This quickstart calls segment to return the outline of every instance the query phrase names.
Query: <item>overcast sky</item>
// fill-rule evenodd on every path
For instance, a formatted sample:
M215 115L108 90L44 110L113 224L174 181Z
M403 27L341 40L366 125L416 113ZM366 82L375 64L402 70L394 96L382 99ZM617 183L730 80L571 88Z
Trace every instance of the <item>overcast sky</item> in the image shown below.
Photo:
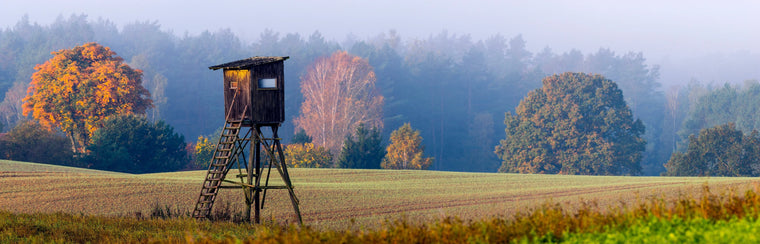
M165 30L172 30L177 34L196 34L202 31L229 28L248 41L255 41L265 27L281 33L297 32L307 36L318 29L328 40L342 41L350 33L362 39L393 29L405 40L424 37L446 30L451 34L470 34L475 41L499 33L509 38L522 33L529 50L536 52L548 45L559 53L575 48L587 53L602 48L609 48L616 52L641 51L653 62L666 62L698 55L744 51L760 53L760 1L584 1L487 1L442 0L430 1L406 0L375 1L324 0L298 1L283 0L241 1L211 1L183 0L159 1L132 0L124 1L68 0L64 1L0 0L0 28L10 28L26 13L32 22L44 25L51 23L60 15L87 14L92 21L100 17L111 20L119 26L138 21L157 21Z

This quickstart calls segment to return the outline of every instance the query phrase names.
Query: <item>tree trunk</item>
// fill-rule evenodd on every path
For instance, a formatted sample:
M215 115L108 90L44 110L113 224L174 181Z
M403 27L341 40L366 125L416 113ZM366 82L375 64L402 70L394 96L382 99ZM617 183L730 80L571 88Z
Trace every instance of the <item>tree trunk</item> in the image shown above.
M72 152L75 154L79 153L78 152L78 145L77 143L73 132L69 132L69 137L71 141Z

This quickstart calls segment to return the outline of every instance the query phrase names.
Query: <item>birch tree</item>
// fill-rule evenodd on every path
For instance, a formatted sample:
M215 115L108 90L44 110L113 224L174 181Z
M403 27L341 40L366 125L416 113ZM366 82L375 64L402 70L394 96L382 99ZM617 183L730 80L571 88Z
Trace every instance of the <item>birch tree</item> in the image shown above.
M351 55L344 51L338 51L328 57L319 58L307 68L306 72L301 78L301 91L304 97L299 116L295 120L296 126L304 129L309 136L313 139L313 143L326 147L334 154L340 151L345 138L350 133L360 124L370 127L382 128L382 110L384 99L375 86L376 77L373 69L365 59Z

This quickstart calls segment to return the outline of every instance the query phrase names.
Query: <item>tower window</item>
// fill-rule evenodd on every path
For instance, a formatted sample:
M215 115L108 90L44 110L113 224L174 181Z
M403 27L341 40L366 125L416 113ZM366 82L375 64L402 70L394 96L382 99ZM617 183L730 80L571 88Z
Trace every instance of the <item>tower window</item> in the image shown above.
M267 78L263 79L258 79L258 88L267 89L276 89L277 87L277 83L275 78Z

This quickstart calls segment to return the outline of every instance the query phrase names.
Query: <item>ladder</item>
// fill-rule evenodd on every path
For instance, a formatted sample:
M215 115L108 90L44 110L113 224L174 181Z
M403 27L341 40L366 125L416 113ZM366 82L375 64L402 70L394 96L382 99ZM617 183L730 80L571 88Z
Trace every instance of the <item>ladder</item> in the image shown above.
M193 217L197 219L208 218L211 214L211 210L221 185L233 163L237 161L237 157L244 147L239 139L239 135L241 130L242 121L226 121L225 125L216 147L211 164L209 166L197 203L193 212Z

